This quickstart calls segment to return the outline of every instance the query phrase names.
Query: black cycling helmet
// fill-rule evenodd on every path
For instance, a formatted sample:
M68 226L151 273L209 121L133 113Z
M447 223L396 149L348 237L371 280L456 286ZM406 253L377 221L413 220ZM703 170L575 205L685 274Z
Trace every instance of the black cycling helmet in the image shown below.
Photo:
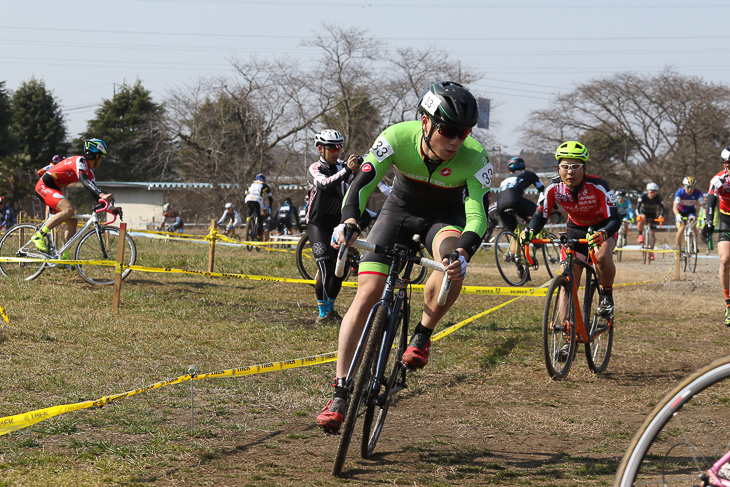
M615 196L618 197L624 197L626 196L626 192L623 190L618 190L615 192Z
M448 81L442 81L433 84L423 91L418 102L417 108L418 114L425 114L432 120L438 124L463 129L473 128L479 120L479 113L477 101L471 93L459 83Z
M286 203L290 203L288 204L293 205L293 202L291 198L290 197L286 197L284 201Z
M508 162L508 170L512 172L524 170L525 168L525 161L520 157L512 157Z

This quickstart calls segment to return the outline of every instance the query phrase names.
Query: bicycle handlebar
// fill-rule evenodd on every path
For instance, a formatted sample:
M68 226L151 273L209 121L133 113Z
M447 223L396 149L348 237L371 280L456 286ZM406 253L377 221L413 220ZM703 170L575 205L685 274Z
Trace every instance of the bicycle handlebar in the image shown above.
M346 266L347 246L343 244L340 246L336 260L335 273L336 277L340 278L344 275L344 271ZM345 242L349 241L352 236L353 231L356 229L355 225L351 223L345 224L344 233Z
M122 212L121 208L116 208L109 202L100 198L99 201L100 205L95 206L93 209L96 213L101 213L105 212L114 215L114 217L111 221L102 223L106 226L110 225L115 222L118 215L121 219Z
M437 304L440 306L445 306L446 302L449 292L451 285L451 281L445 273L442 283L439 294L437 300ZM453 250L449 257L449 264L459 259L459 254L458 250Z

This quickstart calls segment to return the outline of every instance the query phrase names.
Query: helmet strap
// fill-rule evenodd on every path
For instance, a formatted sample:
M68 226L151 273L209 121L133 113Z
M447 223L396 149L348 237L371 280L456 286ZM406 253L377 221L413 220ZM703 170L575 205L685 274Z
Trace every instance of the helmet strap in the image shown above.
M442 160L430 145L430 138L432 135L436 125L432 122L431 127L428 134L426 134L422 127L422 136L425 143L429 150L433 153L437 155L437 159L432 159L422 151L422 154L425 162L440 163L444 161Z

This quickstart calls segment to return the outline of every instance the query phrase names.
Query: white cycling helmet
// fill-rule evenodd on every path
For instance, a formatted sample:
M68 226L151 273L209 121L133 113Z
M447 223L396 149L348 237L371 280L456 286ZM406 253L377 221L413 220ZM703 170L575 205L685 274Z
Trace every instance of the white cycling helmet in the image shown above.
M685 177L682 182L683 186L695 188L696 181L694 177Z
M322 145L327 146L341 146L344 142L344 138L340 132L336 130L330 129L325 129L315 135L315 145L318 146Z
M231 202L227 202L225 205L225 209L232 209L234 208L234 204Z
M170 210L171 206L171 204L169 203L165 203L162 208L164 212Z
M721 159L722 157L723 162L728 161L730 161L730 146L728 146L724 148L721 154Z
M655 183L651 182L646 185L646 191L657 191L659 190L659 186Z

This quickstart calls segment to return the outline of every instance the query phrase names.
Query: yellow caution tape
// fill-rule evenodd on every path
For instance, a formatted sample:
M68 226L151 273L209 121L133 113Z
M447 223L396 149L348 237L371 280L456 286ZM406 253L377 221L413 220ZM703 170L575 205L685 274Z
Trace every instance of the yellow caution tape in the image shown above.
M0 436L32 425L58 415L82 409L94 407L100 407L111 402L165 386L181 383L190 380L229 377L238 377L289 369L299 368L324 363L337 361L337 352L331 352L308 357L223 370L203 374L193 375L189 374L169 380L158 382L142 388L115 395L105 396L97 400L46 408L11 416L0 418ZM485 316L512 303L529 295L540 295L550 285L551 280L538 287L529 290L525 293L451 326L434 335L432 341L439 340L481 317ZM633 284L621 284L620 287ZM307 283L311 281L299 280Z
M0 418L0 436L32 425L58 415L82 409L94 407L101 407L117 400L166 386L199 379L228 377L237 377L307 366L334 361L337 359L337 352L333 352L314 356L218 371L194 376L189 374L169 380L158 382L142 388L115 395L105 396L96 400L51 407L11 416Z
M0 307L0 316L2 316L2 317L7 324L11 324L10 323L9 319L4 309L1 305Z

